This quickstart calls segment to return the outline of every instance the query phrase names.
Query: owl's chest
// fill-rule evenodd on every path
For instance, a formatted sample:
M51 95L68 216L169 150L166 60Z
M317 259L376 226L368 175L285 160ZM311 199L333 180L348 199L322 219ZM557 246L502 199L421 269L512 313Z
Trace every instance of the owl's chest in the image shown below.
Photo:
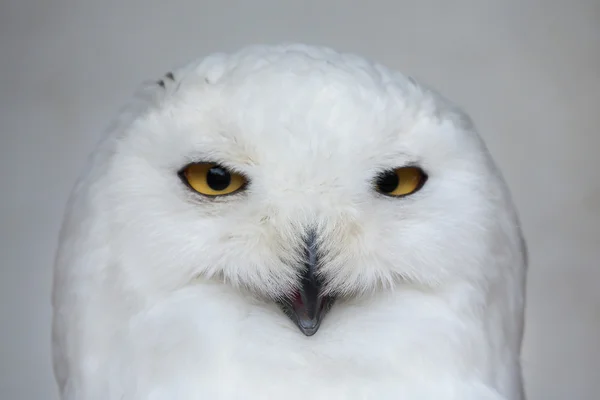
M256 353L252 352L238 359L222 355L196 360L182 356L182 360L148 360L143 366L138 364L129 374L120 375L121 385L119 399L170 400L174 399L187 400L216 399L230 400L243 399L252 400L256 399L321 400L340 399L449 400L501 400L481 382L465 380L452 369L429 368L416 365L411 368L404 366L395 366L382 359L382 365L375 365L368 361L361 365L360 359L340 359L334 360L316 355L312 357L304 357L296 353L280 354L268 349L257 349Z
M145 399L158 400L177 399L186 400L215 399L275 399L304 400L308 398L316 400L337 399L454 399L449 394L461 383L452 375L454 371L423 367L416 364L412 368L397 361L392 348L386 359L381 353L375 355L366 353L363 357L355 355L346 356L332 352L307 352L273 343L269 346L248 342L231 349L215 343L197 350L191 347L170 354L150 352L129 364L129 373L122 374L119 379L126 399Z
M111 379L112 393L122 393L122 398L131 399L287 399L449 399L454 397L440 397L443 389L447 395L461 385L455 350L445 335L452 334L452 324L444 325L441 319L435 331L412 312L391 318L385 311L376 309L359 317L352 308L332 310L315 336L306 337L277 308L217 307L180 303L178 307L167 307L133 319L127 328L113 344L114 353L101 355Z

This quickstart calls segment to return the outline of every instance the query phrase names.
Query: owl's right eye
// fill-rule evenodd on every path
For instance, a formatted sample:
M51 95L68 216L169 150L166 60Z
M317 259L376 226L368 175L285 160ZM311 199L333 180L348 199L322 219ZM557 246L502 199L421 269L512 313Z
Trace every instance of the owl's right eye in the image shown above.
M179 174L182 179L195 191L203 195L213 197L232 194L242 189L247 183L247 179L241 174L232 171L216 163L193 163L185 167Z

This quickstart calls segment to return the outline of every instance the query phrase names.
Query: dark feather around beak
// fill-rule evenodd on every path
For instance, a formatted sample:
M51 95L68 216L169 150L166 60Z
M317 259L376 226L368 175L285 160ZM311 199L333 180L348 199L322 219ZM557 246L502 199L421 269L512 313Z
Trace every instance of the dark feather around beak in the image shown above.
M330 296L324 296L321 294L323 285L321 279L317 276L316 269L318 267L319 259L317 245L317 239L315 233L311 233L307 236L305 245L306 247L304 259L304 270L301 278L302 280L298 290L285 300L281 302L281 306L286 313L296 324L302 333L307 336L311 336L315 334L319 328L323 318L333 303L334 299Z

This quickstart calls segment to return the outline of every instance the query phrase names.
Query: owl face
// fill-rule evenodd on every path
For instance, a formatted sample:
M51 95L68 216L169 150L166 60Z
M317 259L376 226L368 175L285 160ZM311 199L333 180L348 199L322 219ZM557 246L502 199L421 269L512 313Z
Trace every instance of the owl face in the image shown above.
M132 121L117 138L105 171L103 194L111 205L104 217L111 226L122 274L129 286L138 292L172 291L200 280L223 283L267 301L278 302L307 336L313 334L329 308L336 306L335 300L388 290L400 285L434 286L449 281L477 280L485 274L485 260L501 186L485 149L464 116L451 108L439 96L406 78L358 58L292 47L215 56L198 65L169 74L153 90L156 101Z

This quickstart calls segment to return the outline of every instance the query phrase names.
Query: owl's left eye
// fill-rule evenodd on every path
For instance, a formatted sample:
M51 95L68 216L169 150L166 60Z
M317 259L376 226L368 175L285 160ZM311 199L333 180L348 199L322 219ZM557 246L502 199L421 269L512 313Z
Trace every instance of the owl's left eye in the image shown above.
M233 172L226 168L215 163L193 163L185 167L180 173L181 178L194 190L201 194L212 197L232 194L240 190L246 185L247 181L243 175Z
M381 173L377 178L375 184L377 191L383 194L394 197L403 197L411 194L421 189L427 179L427 175L420 168L409 166L407 167L403 167Z

